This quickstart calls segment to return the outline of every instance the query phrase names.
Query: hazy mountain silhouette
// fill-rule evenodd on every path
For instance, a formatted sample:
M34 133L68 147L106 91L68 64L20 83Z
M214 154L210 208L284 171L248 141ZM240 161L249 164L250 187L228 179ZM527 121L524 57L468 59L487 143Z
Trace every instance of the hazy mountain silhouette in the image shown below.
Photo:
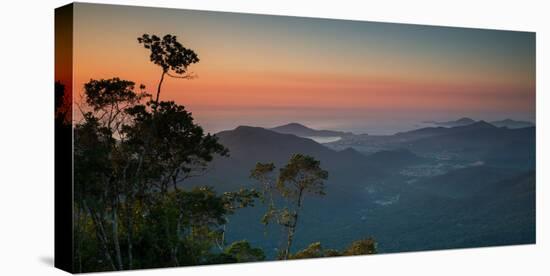
M521 128L530 127L534 126L534 123L527 121L518 121L510 119L506 119L498 121L493 121L490 123L498 127L506 127L512 129Z
M428 127L391 135L375 136L356 136L325 144L331 148L338 149L345 147L351 147L363 152L373 152L403 148L407 149L418 155L428 154L435 155L445 152L450 152L463 158L473 161L477 161L481 158L491 159L496 163L506 161L510 164L522 159L534 164L535 127L513 129L498 127L484 121L479 121L468 125L453 127Z
M533 127L518 129L499 128L484 121L480 121L470 125L444 129L440 129L432 135L411 141L405 146L414 152L441 151L453 151L475 156L483 156L492 149L512 144L519 145L534 150L535 132L535 128Z
M434 124L440 126L450 127L463 126L475 123L476 121L472 119L467 117L464 117L456 120L440 122L436 121L428 121L424 123L429 123Z
M248 170L258 162L273 162L277 164L282 164L288 160L292 154L299 153L310 155L321 161L321 165L328 170L336 172L344 171L351 176L363 175L365 171L370 169L368 176L376 176L387 170L391 170L424 160L406 149L401 149L381 151L371 155L365 155L352 148L348 148L338 151L329 148L310 139L296 136L291 134L285 134L258 127L240 126L235 129L218 133L219 141L230 150L230 158L218 160L234 168L242 166Z
M302 137L336 137L349 136L354 134L350 132L335 131L331 130L319 130L313 129L298 123L291 123L279 126L269 129L279 133L291 134Z
M396 133L396 135L416 137L427 136L445 135L450 134L463 132L468 131L475 131L483 129L493 129L497 128L493 125L484 121L473 122L469 124L451 127L430 127L422 128L410 131Z
M515 120L507 118L507 119L492 121L489 123L497 127L505 127L513 129L517 128L521 128L534 126L534 123L527 121L523 121ZM438 126L451 127L464 126L476 123L477 121L471 118L464 117L457 120L447 121L442 122L434 121L427 121L423 123L433 124Z
M232 130L223 131L216 134L220 143L229 149L229 158L221 157L215 158L209 172L203 177L198 178L193 182L202 181L214 183L218 187L216 183L220 183L219 190L229 190L247 183L251 185L253 181L249 179L250 170L259 162L265 163L272 162L279 167L287 162L292 155L298 153L309 155L321 161L321 166L330 173L328 189L335 185L346 185L350 184L355 185L359 179L378 177L383 172L375 166L369 157L352 149L337 151L329 148L310 139L301 137L291 134L280 133L259 127L240 126Z
M355 151L351 156L349 152L340 152L332 150L310 139L301 137L294 134L286 134L258 127L240 126L233 130L223 131L217 134L220 140L230 151L231 157L239 160L246 159L256 160L258 162L265 162L272 161L276 163L287 161L290 156L295 153L301 153L310 155L323 161L335 160L339 160L343 158L351 158L366 159L365 156Z
M366 155L353 148L333 149L325 144L320 144L310 139L258 127L242 126L216 134L220 143L229 149L230 158L215 158L209 171L203 176L189 180L188 184L205 184L213 186L219 191L228 191L243 187L257 187L249 177L250 171L257 162L274 162L277 167L285 164L292 154L299 153L310 155L321 161L321 167L329 172L329 178L326 184L327 195L321 199L313 197L307 198L308 206L304 211L303 228L298 234L298 247L302 247L321 238L327 246L337 248L357 238L358 233L373 235L380 244L380 252L393 252L533 242L534 238L534 172L529 175L522 172L534 169L534 151L535 127L516 129L500 128L483 121L456 127L431 127L385 136L352 136L342 140L351 143L371 143L374 139L390 145L389 149L382 150ZM481 160L483 165L451 170L441 175L420 178L410 184L404 184L412 177L399 174L403 168L426 163L436 165L440 162L428 156L448 150L456 152L460 160ZM260 223L250 226L249 220L259 221L265 210L263 205L243 211L232 217L227 235L229 240L238 240L246 237L252 242L275 250L279 245L264 237L265 230ZM331 228L324 227L327 220L331 220ZM271 230L268 235L277 235Z

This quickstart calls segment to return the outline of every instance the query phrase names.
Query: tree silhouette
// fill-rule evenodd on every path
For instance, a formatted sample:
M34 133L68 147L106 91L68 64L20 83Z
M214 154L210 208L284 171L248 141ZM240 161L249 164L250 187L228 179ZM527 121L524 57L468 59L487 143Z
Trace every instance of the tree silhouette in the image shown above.
M126 176L128 162L131 158L125 154L124 139L121 131L128 115L127 111L138 104L141 98L147 95L144 91L136 92L134 88L134 82L113 78L111 79L91 80L84 85L85 108L81 108L83 121L76 125L74 132L74 177L75 201L90 217L93 224L104 255L112 269L124 269L119 236L120 215L122 197L127 205L131 202L132 195L128 188L135 185ZM106 227L110 225L111 231ZM130 190L135 191L135 187Z
M143 85L136 87L135 82L118 78L91 80L85 84L82 102L78 105L83 118L74 127L75 251L75 261L79 263L79 271L119 270L150 267L187 265L259 259L264 258L261 249L252 248L246 243L238 243L225 251L224 232L228 217L239 209L252 206L259 195L255 190L246 189L218 194L208 186L196 187L190 190L181 188L177 185L189 177L202 174L215 155L228 156L228 150L218 142L217 137L204 132L203 128L195 123L191 113L182 106L170 101L160 101L161 86L165 75L178 78L191 78L186 66L199 61L197 54L178 43L175 36L167 35L161 39L156 36L143 35L138 41L151 51L151 61L162 67L162 75L157 90L156 100L142 101L150 96ZM56 110L61 106L63 87L56 84ZM217 254L213 250L221 241L221 247Z
M154 185L163 192L168 191L169 185L177 191L179 183L190 177L199 175L204 172L208 164L212 159L214 155L227 156L229 152L223 145L219 144L216 136L205 133L203 129L195 123L191 114L182 106L171 102L160 102L157 108L153 108L152 113L149 109L150 105L156 106L155 102L147 105L138 105L128 110L128 114L134 124L124 126L123 131L128 143L138 150L140 158L136 164L139 175L148 175L153 176L158 180Z
M55 81L55 117L56 123L60 126L70 126L72 122L72 93L66 89L65 85L59 81Z
M150 50L150 61L162 68L162 73L157 88L157 92L155 102L158 103L159 101L160 94L165 75L175 78L191 79L195 77L188 72L188 66L200 61L196 53L192 50L185 47L179 42L177 41L176 36L168 34L161 38L156 35L143 34L141 37L137 38L138 42L144 46L144 48Z
M279 178L277 182L277 188L281 195L294 203L294 210L289 211L289 216L287 230L288 230L286 250L283 253L283 259L288 259L290 252L300 212L303 206L303 201L305 193L321 195L325 195L324 188L324 182L328 177L328 172L324 170L320 167L320 161L316 160L310 156L299 154L295 154L291 158L288 164L280 170Z
M252 206L256 192L246 190L218 195L211 189L205 188L189 191L178 190L177 184L194 174L202 172L215 155L227 156L227 149L217 142L217 137L206 133L194 121L191 115L184 107L173 102L141 103L141 99L148 96L142 85L136 91L134 82L117 78L92 80L84 85L82 121L76 124L74 134L74 171L76 218L78 227L75 231L79 260L84 260L86 270L114 270L131 269L135 267L173 266L206 263L210 262L206 257L223 232L222 227L226 222L226 217L240 208ZM91 256L104 256L93 263L87 263ZM92 243L94 235L98 243ZM151 250L161 245L160 250Z

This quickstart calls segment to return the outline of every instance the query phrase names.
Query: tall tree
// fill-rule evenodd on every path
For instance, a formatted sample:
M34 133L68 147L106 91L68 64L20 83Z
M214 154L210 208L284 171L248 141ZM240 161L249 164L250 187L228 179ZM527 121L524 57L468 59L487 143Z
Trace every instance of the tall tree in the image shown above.
M227 151L219 146L215 137L209 134L203 139L203 131L201 127L193 123L191 113L186 112L184 107L173 102L160 102L160 95L165 76L186 79L191 79L195 76L188 72L188 67L192 64L199 62L199 58L194 51L183 46L177 39L175 35L167 34L162 37L155 35L144 34L137 38L139 44L142 44L144 48L149 50L149 61L161 67L161 75L158 85L155 99L148 102L146 106L135 108L132 113L140 124L136 126L142 131L138 135L143 138L138 162L137 177L142 174L144 157L156 155L161 146L167 153L165 161L170 164L164 164L170 167L171 172L162 176L166 178L160 181L161 189L165 190L168 181L171 180L173 188L177 188L178 176L183 175L187 177L191 176L192 167L181 167L180 164L184 163L189 165L195 162L196 167L204 167L205 163L212 159L210 152L206 151L198 152L205 148L212 147L222 155L227 155ZM184 152L177 152L173 150L173 143L186 144L187 148L183 149ZM189 146L188 142L195 143L205 141L205 146L194 148ZM192 160L188 158L194 155L199 157ZM147 114L149 108L153 109L151 114ZM155 137L161 138L155 141Z
M137 39L140 44L143 44L144 48L150 50L150 61L161 67L162 71L160 79L157 88L156 97L154 101L158 104L162 86L165 76L175 78L190 79L194 78L194 75L188 72L188 66L195 63L199 62L198 55L192 50L185 47L179 42L177 40L176 36L168 34L161 38L156 35L143 34L142 36Z
M320 167L320 162L312 157L301 154L294 154L286 165L280 169L274 189L276 193L287 201L287 206L280 208L270 207L263 219L263 223L267 224L271 221L275 221L286 229L287 235L285 248L281 253L281 258L285 260L289 258L300 214L304 205L304 198L306 194L315 195L325 195L324 188L324 182L328 177L328 172ZM259 163L251 174L252 178L260 180L269 190L269 179L268 174L272 172L275 167L271 164L263 164Z
M107 260L116 269L124 269L119 237L119 212L122 198L127 196L121 192L126 184L119 176L120 170L126 164L115 161L122 153L119 146L123 138L121 134L121 129L127 118L126 113L127 109L137 105L141 99L147 95L140 86L141 91L136 92L134 82L114 78L110 79L92 80L84 85L84 96L85 102L80 107L83 119L76 125L74 135L75 196L76 204L85 209L86 213L90 216L95 226L97 236ZM111 231L108 231L107 225L111 225ZM112 243L114 255L110 248Z

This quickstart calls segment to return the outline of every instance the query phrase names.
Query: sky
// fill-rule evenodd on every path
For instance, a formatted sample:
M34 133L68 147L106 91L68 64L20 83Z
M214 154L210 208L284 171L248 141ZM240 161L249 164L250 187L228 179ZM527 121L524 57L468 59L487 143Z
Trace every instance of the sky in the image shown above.
M73 69L75 95L81 93L83 84L91 79L118 77L146 85L149 92L154 92L161 74L161 68L149 62L148 53L136 40L143 34L174 34L185 47L193 49L201 60L188 69L199 77L193 80L165 79L161 100L172 100L185 106L206 130L213 133L243 125L270 127L297 121L312 127L375 134L387 134L420 127L422 121L455 119L466 116L477 119L492 120L508 118L535 121L535 33L322 19L121 6L87 4L77 3L74 12Z

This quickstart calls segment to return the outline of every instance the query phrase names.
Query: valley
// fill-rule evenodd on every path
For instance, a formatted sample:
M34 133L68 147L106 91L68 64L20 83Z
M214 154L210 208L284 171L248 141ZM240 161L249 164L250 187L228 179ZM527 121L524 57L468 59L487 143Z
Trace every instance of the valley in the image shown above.
M191 185L211 185L220 191L228 191L239 187L260 188L248 175L257 162L272 162L279 168L293 153L303 153L317 158L329 173L325 197L307 197L302 224L296 234L298 248L302 248L313 242L321 240L327 247L339 249L353 240L370 236L375 237L380 253L531 243L535 241L535 171L535 127L513 129L495 126L485 122L475 122L469 125L450 127L431 127L385 136L345 134L339 140L326 143L319 143L305 135L311 135L312 131L302 131L294 134L288 130L284 133L264 128L243 126L216 134L220 140L230 151L230 158L215 158L208 174L190 180ZM227 227L227 237L233 241L246 237L255 245L263 248L268 255L275 254L280 246L280 229L264 226L259 222L267 207L260 203L233 216ZM333 137L333 132L325 130L325 137Z

